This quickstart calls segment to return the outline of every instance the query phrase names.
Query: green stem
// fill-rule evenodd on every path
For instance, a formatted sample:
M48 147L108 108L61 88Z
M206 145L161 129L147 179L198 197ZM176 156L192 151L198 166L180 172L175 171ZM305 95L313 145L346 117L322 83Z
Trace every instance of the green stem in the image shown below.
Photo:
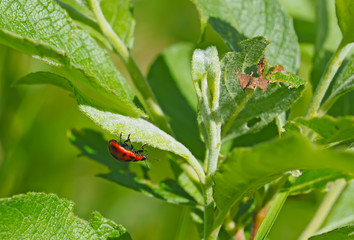
M338 179L332 186L324 198L321 204L310 223L304 231L299 238L299 240L306 240L310 237L315 234L315 233L323 223L329 212L332 208L338 197L339 197L343 190L346 185L346 181L343 179Z
M209 135L209 143L207 144L208 149L206 159L206 169L207 175L213 175L215 172L217 168L217 164L220 151L221 143L221 134L220 136L221 128L221 123L218 123L212 120L211 122L210 120Z
M136 63L128 49L119 37L113 30L105 18L100 8L99 2L96 0L89 0L92 10L94 13L100 27L105 36L109 39L115 50L117 52L124 63L132 79L133 87L138 98L152 119L160 128L169 133L172 133L168 123L165 116L156 99L150 87L137 64Z
M261 240L266 239L266 238L270 231L280 211L288 196L289 192L282 192L277 195L272 204L266 215L266 216L257 232L256 236L255 236L254 240Z
M209 130L209 134L207 147L208 149L206 158L205 163L206 161L206 168L207 174L205 186L205 199L204 222L204 233L205 239L213 240L217 238L218 232L209 232L212 228L214 219L214 208L213 189L212 174L213 176L217 168L217 164L220 151L221 143L221 139L220 135L221 129L221 123L210 120Z
M336 100L337 100L339 99L335 97L333 98L332 98L324 103L320 108L318 114L320 116L321 116L325 115L328 110L332 107Z
M328 64L322 77L314 93L307 110L306 117L310 118L314 117L317 113L322 100L334 76L338 69L341 65L344 58L345 57L352 46L352 44L343 44L343 42L342 42L337 49L335 53Z
M213 190L212 186L213 188L212 180L210 176L208 176L207 175L205 184L204 201L205 201L204 208L204 239L207 240L215 240L217 237L217 232L216 234L209 231L212 229L214 218L214 207Z
M214 221L211 231L213 233L219 234L218 233L222 225L225 220L228 213L228 211L221 211L223 212L219 212L216 216L215 218L214 216Z

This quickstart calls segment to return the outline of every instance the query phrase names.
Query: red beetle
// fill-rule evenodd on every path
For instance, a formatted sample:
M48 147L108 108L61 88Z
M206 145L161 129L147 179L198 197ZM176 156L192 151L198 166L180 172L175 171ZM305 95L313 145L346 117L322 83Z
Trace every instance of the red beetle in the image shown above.
M116 159L123 162L138 161L143 161L147 159L147 154L145 155L140 154L146 151L143 147L147 144L142 145L142 149L140 150L134 150L134 147L131 142L130 138L130 134L129 134L127 139L123 143L122 140L122 132L120 135L120 140L119 144L116 140L110 140L109 143L109 150L112 156ZM130 148L127 143L128 141L130 144Z

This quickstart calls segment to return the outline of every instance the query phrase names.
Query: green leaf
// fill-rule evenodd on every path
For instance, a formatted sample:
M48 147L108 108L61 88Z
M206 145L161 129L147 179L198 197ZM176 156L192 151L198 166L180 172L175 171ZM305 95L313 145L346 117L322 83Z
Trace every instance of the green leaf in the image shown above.
M96 232L98 236L103 237L103 239L109 239L126 240L130 240L132 239L128 232L127 231L123 226L117 224L111 220L104 218L101 214L97 212L93 212L92 215L93 215L90 221L90 225Z
M43 43L34 41L25 37L20 36L6 30L0 28L0 43L7 46L14 48L22 52L33 55L39 57L43 60L47 61L50 64L54 65L58 65L65 64L66 60L65 56L65 52L51 47L50 45Z
M214 197L217 206L222 212L226 212L230 207L241 200L243 196L251 194L264 184L268 183L277 178L287 171L299 169L332 169L345 172L349 174L354 174L354 153L338 152L331 150L320 150L314 146L304 137L300 135L289 135L275 141L258 145L252 148L244 148L234 149L229 155L215 175L213 179L215 184L214 193Z
M214 47L210 47L205 50L198 49L194 51L192 61L192 77L198 98L200 103L200 99L203 99L204 103L208 105L209 109L212 110L216 106L219 99L219 92L220 70L220 66L217 49Z
M217 109L219 104L220 90L220 64L218 54L216 47L210 47L205 50L197 49L193 52L192 63L192 78L194 83L194 87L197 94L199 106L198 116L198 120L200 131L201 136L204 142L208 144L216 136L211 136L211 132L214 132L211 129L220 124L212 124L216 119L215 112Z
M314 190L326 190L328 183L336 180L341 178L345 178L348 180L352 178L342 172L329 169L310 169L312 170L307 170L302 173L302 175L296 178L294 183L288 184L284 188L285 191L289 191L289 194L296 195L308 193Z
M178 43L164 50L152 64L148 76L148 81L163 111L168 117L170 125L177 139L182 143L199 159L203 159L204 157L205 147L199 135L196 110L197 112L197 98L194 90L193 81L190 72L191 72L191 68L190 64L192 59L192 53L194 45L190 43Z
M80 99L80 95L77 95L79 105L79 109L98 125L105 130L118 137L122 134L126 135L131 134L130 139L134 142L147 143L148 145L161 150L168 151L179 156L187 162L178 162L182 165L188 165L188 176L201 182L205 182L205 176L202 168L199 163L187 148L172 137L146 120L140 119L136 119L113 113L112 112L102 111L96 108L89 102L87 102L85 98Z
M284 9L277 0L247 0L249 1L237 0L228 1L218 0L213 1L205 0L193 0L198 10L201 17L202 26L205 26L208 21L213 27L229 45L232 50L238 50L238 42L243 39L263 35L272 42L265 57L270 60L271 64L282 64L289 72L295 72L299 64L299 48L296 35L291 20Z
M57 86L73 93L74 92L73 87L73 86L68 79L59 75L49 72L34 72L36 73L31 73L19 79L15 82L15 85L28 85L45 84L49 84Z
M59 0L55 2L57 2L62 8L66 10L72 19L73 19L76 26L92 36L96 40L108 49L112 51L112 46L106 37L102 32L92 11L91 11L87 1L73 0Z
M336 201L328 215L322 227L318 232L322 232L321 233L330 231L336 228L342 227L346 225L353 224L354 224L354 210L353 206L354 202L354 182L352 181L346 185L346 187Z
M100 176L124 186L153 197L159 198L171 203L180 204L188 204L192 205L196 204L195 200L190 195L184 191L182 187L175 182L169 179L167 179L159 184L158 185L153 183L148 179L144 179L135 175L129 168L129 163L126 163L115 160L109 153L108 148L108 141L105 140L101 134L92 130L85 129L81 131L72 130L67 134L71 142L81 150L82 154L100 163L105 165L110 169L109 173L98 175Z
M221 91L220 98L219 109L218 111L221 119L226 122L226 121L233 122L233 119L229 120L231 118L233 118L233 114L239 110L242 106L243 101L246 97L246 95L240 87L236 76L234 71L245 72L246 67L247 68L257 64L263 55L263 53L270 42L263 37L255 37L257 38L248 39L244 41L240 42L241 52L233 52L227 53L224 57L221 62L221 72L222 70L221 78L220 91Z
M19 85L22 84L26 85L39 84L49 84L57 86L69 91L75 97L77 101L84 102L89 105L98 109L119 113L120 111L115 104L109 101L103 102L102 100L92 99L85 93L79 89L74 85L66 78L56 74L49 72L34 72L36 73L31 73L21 78L15 82L15 85Z
M101 31L94 16L86 0L82 1L83 0L59 0L57 1L56 1L61 7L67 11L71 18L82 24L84 24L91 27L97 31Z
M275 74L271 74L267 75L267 79L270 81L279 82L285 82L291 85L291 87L295 87L296 88L302 85L306 85L306 81L302 78L296 75L290 73L276 72Z
M89 223L80 219L73 214L74 203L64 199L58 198L55 194L33 193L26 193L28 194L17 195L11 198L0 199L0 238L3 239L81 239L113 239L128 240L132 238L123 226L117 224L112 221L104 218L97 212L93 213L93 217Z
M132 103L133 95L128 85L123 77L116 69L107 52L101 48L89 35L81 30L77 29L68 15L58 4L50 0L38 1L40 0L30 1L7 0L0 3L0 27L1 31L0 38L0 42L16 49L32 55L38 55L38 46L40 46L39 52L44 48L48 48L57 53L61 53L61 60L57 57L54 59L66 67L60 66L59 70L67 78L73 81L82 83L89 87L94 91L115 101L116 105L120 107L120 112L132 116L145 115ZM42 52L40 56L46 57L47 52ZM35 46L29 46L31 42ZM27 42L26 47L22 44ZM47 57L52 58L53 54Z
M314 91L320 79L323 74L324 68L327 65L340 42L340 38L338 37L341 33L337 23L337 20L334 5L335 5L334 0L315 0L315 7L316 17L315 26L313 31L315 35L315 50L314 55L312 59L313 64L313 68L311 72L311 78L312 90Z
M326 111L331 108L334 103L342 96L354 90L354 58L352 58L349 62L345 63L342 64L345 65L343 69L338 76L334 79L333 88L332 88L329 96L326 100L322 107L322 111Z
M133 38L135 23L132 12L133 8L131 0L118 0L120 1L112 0L101 0L100 5L101 9L107 21L111 26L114 31L128 48L131 48L133 44Z
M335 118L328 116L322 117L316 117L311 119L299 118L295 121L297 125L302 125L307 127L316 132L320 136L316 140L317 143L324 144L336 143L344 141L353 140L354 138L354 116L347 116Z
M353 1L343 0L336 0L336 12L338 20L338 23L341 30L343 36L342 43L345 44L354 42L354 33L352 25L354 21L354 3Z
M309 238L309 240L353 240L354 238L354 225L351 225L336 229L332 231L328 232L318 235Z
M170 164L172 170L174 174L176 180L182 188L200 204L202 205L204 203L204 199L201 192L200 187L200 186L196 184L196 182L189 178L185 171L182 170L176 163L174 159L169 156Z
M263 37L258 37L246 40L240 43L244 50L241 52L234 52L226 54L221 63L222 70L221 85L220 106L218 111L220 117L224 123L222 131L223 141L232 139L247 133L255 133L271 122L276 116L290 108L291 104L293 103L301 96L304 86L288 89L288 84L274 82L269 84L267 89L264 93L258 88L253 92L250 91L244 92L239 83L238 77L236 76L235 71L242 72L247 68L258 63L259 59L261 58L266 47L270 43Z
M177 155L178 155L184 159L191 165L201 179L203 172L199 164L193 155L187 148L172 137L158 128L156 126L145 120L132 118L117 114L114 114L110 112L101 111L84 103L79 99L79 109L85 114L91 118L95 123L108 132L118 137L122 133L126 136L131 133L130 139L134 142L146 143L150 146L161 150L168 151Z

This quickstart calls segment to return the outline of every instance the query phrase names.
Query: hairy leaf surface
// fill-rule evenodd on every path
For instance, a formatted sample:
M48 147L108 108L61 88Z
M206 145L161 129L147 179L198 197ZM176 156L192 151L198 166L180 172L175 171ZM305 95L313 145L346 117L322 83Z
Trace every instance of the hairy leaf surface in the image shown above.
M90 117L92 121L108 132L118 137L119 137L121 132L125 136L131 133L131 140L134 142L144 143L148 142L149 146L170 152L180 156L188 161L190 159L195 159L189 150L183 145L177 141L172 137L158 128L156 126L145 120L132 118L121 115L99 110L91 106L87 105L79 100L80 105L78 106L82 112Z
M115 223L111 220L105 218L97 212L94 212L90 222L83 221L73 214L74 203L64 199L58 198L55 194L33 193L28 193L25 195L17 195L11 198L0 199L0 239L54 239L82 239L95 240L99 239L103 240L107 239L130 240L131 238L129 234L124 227Z
M56 3L50 0L38 1L39 0L32 1L6 0L0 2L0 28L2 32L7 34L0 34L0 42L14 48L32 55L38 55L38 51L33 51L34 47L27 48L23 46L23 42L29 42L36 46L44 46L51 49L55 52L61 53L62 59L55 58L55 60L65 66L59 69L68 79L82 83L104 96L108 96L115 100L116 104L120 106L121 112L133 116L144 114L132 103L133 95L123 76L117 71L107 52L100 47L87 33L79 29L73 24L72 20L64 10ZM39 56L46 57L46 52L41 52ZM51 59L53 54L48 56Z
M276 116L285 111L301 96L304 86L295 87L290 88L286 83L273 82L268 84L268 88L264 92L258 88L254 91L250 90L245 92L240 85L238 78L235 72L244 72L246 68L250 67L258 63L266 47L270 43L263 37L257 37L240 42L240 46L244 49L240 52L233 52L226 54L221 63L221 86L220 105L218 110L219 116L224 123L222 131L223 141L226 141L248 133L255 133L271 122ZM284 78L282 74L277 77L277 81L289 81L288 77ZM298 86L300 81L296 80L293 84Z
M238 41L257 36L264 36L272 42L266 54L267 59L269 59L272 65L281 64L290 72L296 72L299 64L299 48L296 35L293 26L292 21L287 14L285 10L277 0L250 0L246 1L240 0L218 0L214 1L204 0L194 0L200 15L202 23L206 24L208 21L213 27L223 38L233 50L238 50Z
M196 203L190 195L184 191L182 187L174 181L170 179L163 181L158 184L153 183L148 179L143 179L132 172L129 168L129 163L119 162L110 155L108 149L108 142L103 138L102 134L92 130L85 129L81 131L73 130L69 132L69 138L71 142L81 150L82 154L100 163L105 165L110 169L110 173L100 174L99 176L124 186L153 197L159 198L171 203L180 204L190 204L192 205Z

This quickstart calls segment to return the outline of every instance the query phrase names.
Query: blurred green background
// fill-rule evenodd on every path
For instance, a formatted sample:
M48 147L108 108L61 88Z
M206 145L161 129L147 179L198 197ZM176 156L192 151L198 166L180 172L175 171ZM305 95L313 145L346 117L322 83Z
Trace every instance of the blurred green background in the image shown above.
M64 90L51 86L12 87L14 81L27 73L48 68L42 62L8 48L0 45L0 198L31 191L52 193L76 202L75 212L80 218L89 219L91 211L96 210L105 216L125 226L135 240L151 239L198 239L197 231L188 214L188 208L172 205L156 199L150 198L98 177L94 175L108 171L103 166L84 157L78 157L79 151L67 140L67 129L97 128L92 122L79 112L75 101ZM133 54L144 73L147 73L150 65L159 53L166 47L174 43L186 41L197 42L200 36L199 22L197 12L193 4L187 0L134 0L135 8L134 13L136 20L135 41ZM322 193L315 192L309 195L289 198L270 235L270 239L296 239L299 234L310 219L323 195ZM298 74L308 80L312 64L315 38L314 34L316 9L315 1L307 0L296 1L288 0L280 0L294 19L294 23L301 43L301 67ZM333 39L327 40L325 47L332 52L340 41L340 35L334 16L334 0L329 1L332 15L331 23L328 27L333 33ZM296 106L299 115L304 110L309 97L305 96ZM125 75L126 73L122 67L118 66Z

